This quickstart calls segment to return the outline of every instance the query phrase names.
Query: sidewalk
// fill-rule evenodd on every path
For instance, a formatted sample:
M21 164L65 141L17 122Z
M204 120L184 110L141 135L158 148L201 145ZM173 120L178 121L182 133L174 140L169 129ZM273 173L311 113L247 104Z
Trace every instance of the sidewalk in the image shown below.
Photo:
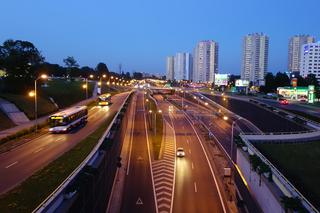
M16 105L4 99L0 98L0 110L4 112L10 119L11 121L17 125L20 125L26 123L30 121L26 115L25 114L25 113L20 111L16 106Z

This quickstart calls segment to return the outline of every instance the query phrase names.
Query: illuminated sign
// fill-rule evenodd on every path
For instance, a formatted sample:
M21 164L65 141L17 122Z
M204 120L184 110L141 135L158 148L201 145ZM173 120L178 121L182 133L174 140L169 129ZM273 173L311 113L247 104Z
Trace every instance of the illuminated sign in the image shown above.
M247 80L237 79L235 83L235 86L238 87L245 87L249 86L249 81Z
M59 116L51 116L50 119L55 120L59 120L64 118L60 116Z
M215 74L215 80L214 84L218 86L226 86L228 83L228 74Z

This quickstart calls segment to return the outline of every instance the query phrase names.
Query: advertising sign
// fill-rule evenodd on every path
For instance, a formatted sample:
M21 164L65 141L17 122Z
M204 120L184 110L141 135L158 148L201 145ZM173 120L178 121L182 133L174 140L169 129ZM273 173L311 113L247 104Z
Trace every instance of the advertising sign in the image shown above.
M245 87L249 86L249 81L247 80L237 79L235 83L235 86L238 87Z
M215 74L215 82L214 82L216 86L226 86L228 83L228 74Z

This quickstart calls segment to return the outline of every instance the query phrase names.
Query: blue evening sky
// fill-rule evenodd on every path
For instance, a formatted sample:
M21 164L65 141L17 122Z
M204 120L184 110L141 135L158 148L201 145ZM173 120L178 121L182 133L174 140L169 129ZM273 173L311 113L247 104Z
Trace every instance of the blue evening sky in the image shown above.
M87 65L95 67L98 62L105 62L112 70L117 71L119 62L126 71L139 71L164 74L166 56L175 54L176 52L187 51L191 52L198 41L211 39L219 42L220 47L219 58L219 72L240 74L242 37L251 32L265 32L270 38L269 70L275 72L287 69L287 49L289 37L296 34L311 34L320 39L320 0L314 0L90 0L28 0L13 0L7 1L3 0L0 4L0 42L10 38L31 41L38 47L49 62L63 64L62 60L67 56L74 56L81 66Z

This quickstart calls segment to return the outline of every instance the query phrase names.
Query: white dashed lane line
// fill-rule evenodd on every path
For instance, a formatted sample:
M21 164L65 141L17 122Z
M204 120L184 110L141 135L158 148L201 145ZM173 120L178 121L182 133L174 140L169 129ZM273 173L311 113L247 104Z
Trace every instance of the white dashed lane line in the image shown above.
M12 163L5 167L7 169L18 163L18 161L17 161L13 163Z

